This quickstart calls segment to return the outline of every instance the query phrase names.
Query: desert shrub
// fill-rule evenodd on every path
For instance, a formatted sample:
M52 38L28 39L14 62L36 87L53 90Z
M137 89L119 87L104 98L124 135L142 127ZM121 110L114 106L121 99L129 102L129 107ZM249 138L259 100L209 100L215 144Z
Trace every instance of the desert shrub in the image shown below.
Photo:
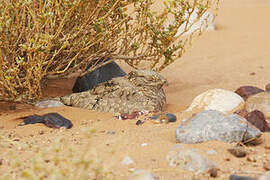
M204 28L199 28L193 33L186 35L192 25L202 17L206 11L216 10L218 6L219 0L176 0L155 2L163 5L160 11L156 12L152 0L35 0L0 0L0 95L1 99L17 101L27 101L41 97L41 80L44 78L55 78L64 77L81 76L87 73L82 71L91 61L94 65L87 71L91 71L111 61L104 62L98 61L102 57L108 57L112 60L123 60L131 66L137 68L147 68L159 71L166 67L182 55L187 46L194 37L202 32ZM196 10L197 16L193 23L186 23L190 21L190 17ZM182 26L182 32L177 32L180 26Z

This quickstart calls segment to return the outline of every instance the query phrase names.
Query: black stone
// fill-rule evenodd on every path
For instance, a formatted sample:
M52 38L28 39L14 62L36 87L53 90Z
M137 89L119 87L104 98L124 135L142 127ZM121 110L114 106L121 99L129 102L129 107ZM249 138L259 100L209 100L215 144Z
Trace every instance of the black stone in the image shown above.
M42 123L51 128L59 128L64 127L68 129L72 127L72 124L70 120L69 120L57 113L49 113L42 116L36 115L26 117L22 118L24 119L24 121L22 125L33 124L38 123Z
M113 78L125 76L127 74L114 62L112 62L99 68L91 72L90 72L83 76L77 78L72 90L73 93L81 92L93 89L95 87L99 84L110 80ZM100 61L105 62L109 60L109 58L105 59L105 61L104 58L97 61ZM95 63L92 63L87 66L86 70L87 70Z

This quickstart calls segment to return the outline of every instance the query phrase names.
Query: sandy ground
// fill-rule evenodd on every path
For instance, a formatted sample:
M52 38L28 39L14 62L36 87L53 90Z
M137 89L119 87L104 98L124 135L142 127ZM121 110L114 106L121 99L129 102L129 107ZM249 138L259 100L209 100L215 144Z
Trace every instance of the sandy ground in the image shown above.
M197 39L193 45L180 60L165 69L162 73L168 80L169 86L165 87L167 98L167 111L178 114L189 105L194 97L204 91L211 88L222 88L230 90L234 90L243 85L253 85L263 88L270 80L270 75L268 71L270 67L270 50L270 26L268 22L270 15L270 0L227 0L222 2L219 14L216 20L217 30L212 32L208 32ZM141 126L135 125L136 120L129 120L123 121L115 119L110 113L100 113L82 109L67 107L44 109L39 109L20 104L0 103L0 128L14 132L24 141L28 139L50 138L53 134L50 129L41 124L16 127L20 121L15 118L36 113L41 114L49 112L58 112L73 122L74 127L63 134L73 140L73 136L86 121L87 126L97 129L92 138L92 148L97 149L97 155L109 169L116 179L126 179L130 175L129 168L141 168L152 171L161 180L190 179L191 175L178 169L170 168L165 157L169 150L176 144L175 135L175 129L180 123L179 121L173 124L154 124L147 122ZM184 145L189 148L197 148L204 153L211 149L217 151L217 155L208 155L209 158L216 162L217 166L220 170L217 179L226 179L234 171L247 176L249 172L263 173L267 172L263 167L263 159L270 156L270 151L264 147L270 142L270 133L265 133L262 137L262 144L255 146L249 147L253 152L252 156L258 161L254 163L248 162L246 158L235 158L226 151L231 145L220 142L210 142L193 145ZM74 80L49 82L44 91L46 96L64 95L70 93ZM125 156L129 156L136 162L130 166L125 166L120 163ZM108 131L115 131L115 134L107 134ZM144 142L148 146L141 147ZM12 110L15 105L17 110ZM257 174L251 173L251 177ZM44 134L39 133L42 129ZM77 149L80 151L80 144ZM41 147L43 142L39 142Z

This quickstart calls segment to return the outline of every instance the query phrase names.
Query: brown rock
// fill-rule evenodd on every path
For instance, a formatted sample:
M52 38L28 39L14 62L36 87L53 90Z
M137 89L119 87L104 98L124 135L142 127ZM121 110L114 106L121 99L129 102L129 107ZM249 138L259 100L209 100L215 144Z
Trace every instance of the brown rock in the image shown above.
M236 90L235 93L236 93L241 96L244 100L247 100L248 97L255 94L262 92L263 92L265 91L261 89L253 86L242 86Z
M254 157L248 156L247 159L247 161L252 162L256 162L257 161Z
M270 83L265 86L265 91L270 91Z
M216 168L212 168L208 170L208 172L210 176L211 177L216 178L218 175L218 169Z
M232 148L228 149L229 152L236 157L241 158L246 156L247 154L246 150L242 147L240 146L235 146Z
M270 132L270 129L265 119L264 115L261 111L257 110L255 110L251 112L246 115L245 117L249 122L260 130L260 131L265 132Z

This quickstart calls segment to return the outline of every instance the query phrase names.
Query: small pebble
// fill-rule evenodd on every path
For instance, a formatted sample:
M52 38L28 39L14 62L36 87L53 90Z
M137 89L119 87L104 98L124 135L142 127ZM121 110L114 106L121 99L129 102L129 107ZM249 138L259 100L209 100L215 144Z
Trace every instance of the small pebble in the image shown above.
M245 157L247 154L246 150L242 147L238 146L235 146L235 147L228 149L229 152L236 157L241 158L241 157Z
M265 144L264 148L268 150L270 150L270 144Z
M229 180L254 180L256 179L246 176L240 176L234 175L230 175Z
M211 177L212 177L216 178L218 175L218 169L216 168L212 168L208 170L208 172L210 176Z
M141 124L145 123L140 120L139 119L136 123L136 125L143 125Z
M266 171L270 171L270 162L266 163L264 163L263 167Z
M138 169L134 171L129 179L132 180L157 180L158 178L156 177L150 172L143 169Z
M129 168L128 171L133 172L135 171L135 168Z
M252 162L256 162L256 159L254 157L248 156L247 159L247 161Z
M134 164L134 162L129 156L125 156L123 160L122 161L122 165L127 165Z
M116 133L115 131L110 130L106 132L108 133L106 134L111 134L112 135Z
M209 150L207 153L207 154L212 155L216 155L218 153L216 151L212 149L213 150Z
M266 85L265 88L266 91L270 91L270 83Z
M161 123L165 123L163 122L167 123L172 122L176 122L177 118L176 115L175 115L171 113L167 113L166 116L165 116L161 114L152 116L151 119L155 120L159 120L160 122Z
M144 147L148 145L147 143L142 143L141 146Z

